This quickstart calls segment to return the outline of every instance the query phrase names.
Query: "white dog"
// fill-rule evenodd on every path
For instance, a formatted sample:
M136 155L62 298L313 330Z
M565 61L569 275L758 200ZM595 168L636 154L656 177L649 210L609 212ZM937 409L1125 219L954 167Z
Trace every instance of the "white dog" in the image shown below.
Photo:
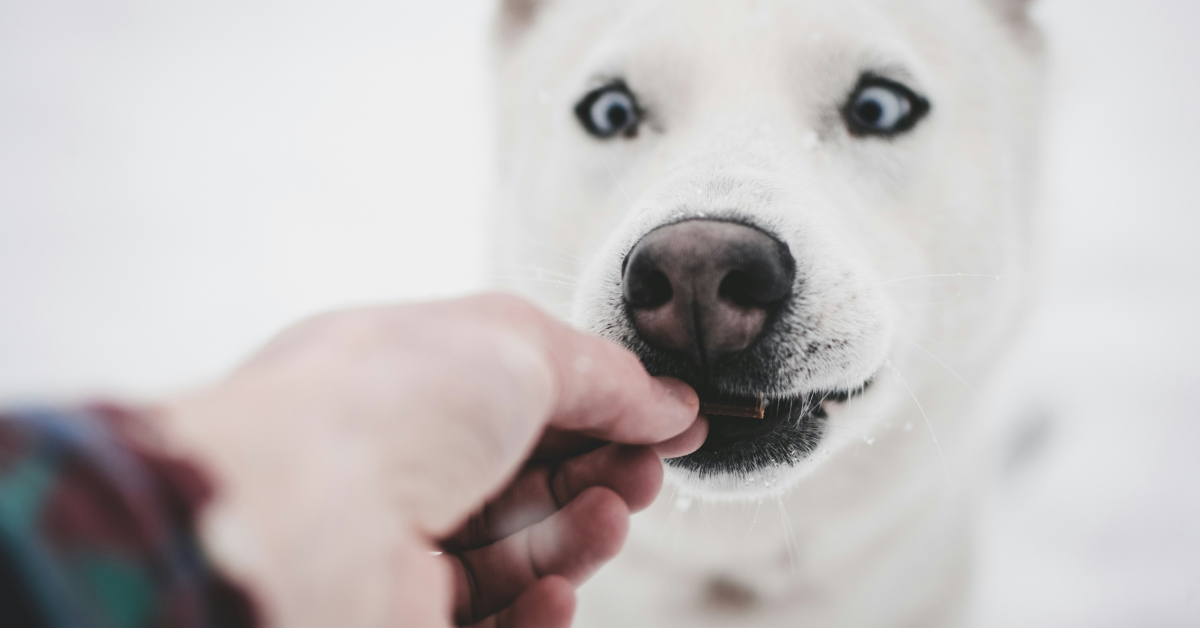
M710 415L710 435L700 452L668 462L668 487L650 512L637 519L625 553L582 591L580 622L590 626L942 626L960 621L967 581L975 448L971 407L980 384L1018 320L1026 290L1040 52L1021 0L507 0L498 25L500 102L501 196L493 231L493 262L512 286L637 352L652 373L680 377L737 414L757 401L765 405L765 419Z

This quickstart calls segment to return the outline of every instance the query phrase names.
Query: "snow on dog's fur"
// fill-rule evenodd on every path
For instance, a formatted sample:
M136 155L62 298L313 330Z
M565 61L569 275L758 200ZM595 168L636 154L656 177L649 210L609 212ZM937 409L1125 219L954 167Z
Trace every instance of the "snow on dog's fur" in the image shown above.
M955 623L966 590L974 448L971 411L975 393L1015 324L1027 285L1031 186L1037 108L1038 42L1018 0L507 0L498 21L501 172L492 240L493 269L512 286L639 353L650 370L723 392L766 397L788 413L755 443L743 444L735 455L668 461L668 486L650 513L637 519L626 552L582 591L580 623L598 626L931 626ZM796 263L791 295L741 360L708 381L639 337L621 290L627 255L644 236L662 225L703 219L750 225L784 244Z

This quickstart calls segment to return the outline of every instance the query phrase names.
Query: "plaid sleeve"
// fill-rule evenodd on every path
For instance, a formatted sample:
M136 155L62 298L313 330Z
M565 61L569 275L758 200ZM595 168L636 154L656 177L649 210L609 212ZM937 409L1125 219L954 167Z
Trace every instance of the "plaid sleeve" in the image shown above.
M144 423L132 412L108 406L76 410L34 410L0 413L0 619L4 628L250 628L257 624L251 600L209 565L197 541L195 515L211 494L210 485L197 468L183 461L158 454L145 445Z

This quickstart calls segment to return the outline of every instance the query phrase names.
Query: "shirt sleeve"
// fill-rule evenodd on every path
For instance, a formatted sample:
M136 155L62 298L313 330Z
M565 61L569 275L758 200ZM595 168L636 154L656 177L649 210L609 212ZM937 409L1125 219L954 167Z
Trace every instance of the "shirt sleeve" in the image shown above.
M216 571L206 558L196 535L196 516L213 494L211 485L197 466L158 452L139 413L113 406L97 406L79 410L37 409L0 413L0 617L5 628L254 628L258 623L251 597Z

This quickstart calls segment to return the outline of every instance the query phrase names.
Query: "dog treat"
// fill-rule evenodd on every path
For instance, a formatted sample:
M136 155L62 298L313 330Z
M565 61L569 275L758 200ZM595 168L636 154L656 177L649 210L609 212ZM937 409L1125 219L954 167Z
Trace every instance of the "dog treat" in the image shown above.
M723 396L715 399L701 399L700 413L710 416L715 416L760 419L765 418L765 398L756 398Z

